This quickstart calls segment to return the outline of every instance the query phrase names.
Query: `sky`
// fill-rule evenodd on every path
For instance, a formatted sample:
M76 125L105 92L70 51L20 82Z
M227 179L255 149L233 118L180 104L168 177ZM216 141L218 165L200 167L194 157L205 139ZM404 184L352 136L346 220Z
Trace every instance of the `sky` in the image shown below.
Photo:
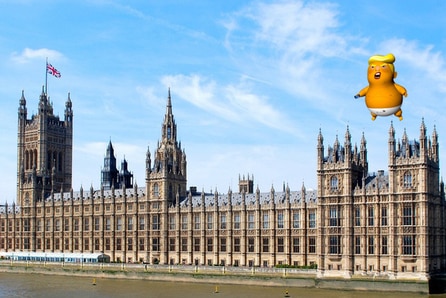
M435 126L439 136L441 168L446 152L441 146L446 130L445 110L446 80L445 59L446 1L387 0L365 1L170 1L79 0L74 1L38 0L0 0L0 163L2 171L0 182L0 202L15 202L17 171L17 111L22 90L26 98L29 117L37 112L39 96L45 83L45 58L61 72L61 78L48 76L48 93L56 114L63 118L65 101L70 92L74 113L73 190L99 188L101 171L108 141L113 143L118 164L125 158L138 186L145 186L145 156L148 149L153 153L161 136L161 126L166 109L167 95L170 88L178 139L186 153L188 187L196 186L199 190L225 192L238 189L239 177L254 175L254 186L267 193L273 187L279 192L285 183L293 190L317 188L316 156L317 134L322 131L326 151L338 138L342 144L348 126L354 144L359 146L363 133L366 138L370 171L386 170L388 157L387 145L389 128L392 122L399 140L405 132L411 140L419 138L422 118L430 136ZM403 121L391 115L372 120L363 98L353 98L367 84L367 61L372 54L395 54L396 82L407 89L408 95L403 104Z

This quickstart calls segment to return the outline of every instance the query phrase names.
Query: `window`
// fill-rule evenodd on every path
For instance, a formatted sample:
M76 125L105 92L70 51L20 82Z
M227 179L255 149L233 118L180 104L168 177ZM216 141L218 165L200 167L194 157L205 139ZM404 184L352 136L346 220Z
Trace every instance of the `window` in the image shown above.
M233 241L234 241L234 252L240 252L240 239L239 237L235 237Z
M99 217L95 217L94 220L94 227L95 231L99 231L100 229L100 219Z
M105 241L105 249L108 251L110 251L111 247L111 243L110 238L106 238Z
M140 251L144 251L145 249L145 245L144 240L145 239L141 238L139 240L139 249Z
M248 252L254 252L255 250L255 241L254 237L249 237L248 240Z
M314 210L309 212L309 228L316 228L316 213Z
M279 253L283 253L284 251L284 238L282 237L278 237L277 240L277 250Z
M117 231L121 231L122 229L122 218L120 217L116 217L116 229Z
M310 237L308 238L309 248L309 253L316 253L316 238L314 237Z
M132 231L133 229L133 217L128 217L127 220L127 230Z
M248 215L248 229L253 229L255 228L254 213L255 212L249 212Z
M330 207L329 214L329 226L339 226L339 222L338 207Z
M293 245L292 243L293 247L293 253L299 253L300 251L300 238L294 237L293 239L292 237Z
M176 224L175 219L175 215L170 215L169 218L169 229L171 230L175 230Z
M412 176L410 172L405 172L403 176L403 186L404 188L408 188L412 187Z
M127 249L128 251L132 251L133 249L133 240L132 238L128 238L127 241Z
M262 225L263 229L269 229L269 213L267 212L263 212L262 217Z
M277 216L277 228L279 229L283 229L284 227L284 215L283 211L278 211Z
M368 226L374 226L374 207L368 207Z
M88 238L84 238L84 250L88 251L89 249L90 240L89 242L90 239Z
M49 232L47 231L50 231L51 227L51 220L49 219L46 220L45 231Z
M234 229L238 230L239 228L240 230L240 213L238 212L237 211L234 215Z
M39 219L37 219L36 223L37 227L37 231L41 231L42 229L42 221ZM8 226L8 230L11 231L12 227L11 221L10 221Z
M160 226L159 228L159 217L156 213L155 215L152 215L152 230L159 230Z
M74 231L79 231L79 219L75 218L74 221Z
M300 228L300 213L299 211L295 211L294 213L293 211L293 228L297 229Z
M355 236L355 244L354 242L355 248L355 254L361 254L361 237L359 236Z
M100 240L97 238L95 238L94 241L94 249L95 251L99 251L100 249Z
M159 197L159 188L158 183L155 183L153 187L154 189L154 194L155 198L158 197Z
M65 238L64 241L64 250L69 250L69 239Z
M200 238L194 238L194 250L195 252L199 252L200 250Z
M409 206L405 205L407 206L403 206L403 212L402 225L406 226L415 224L413 218L413 210L412 206Z
M382 250L381 252L383 255L387 255L388 253L388 240L387 236L382 236L381 246Z
M207 250L208 252L212 252L213 250L213 238L207 238Z
M368 254L374 254L374 238L373 236L369 236L368 239Z
M220 238L220 251L222 252L226 252L226 238Z
M159 238L152 238L152 251L159 251Z
M207 216L207 229L209 230L213 229L213 215L212 213L208 213Z
M117 238L116 241L116 250L120 251L122 248L122 242L121 238Z
M182 237L181 240L181 251L185 252L188 251L188 241L186 240L189 240L185 237Z
M224 214L221 214L220 219L220 229L224 230L224 228L225 230L227 226L226 219L226 214L222 213Z
M330 186L331 190L338 190L338 178L336 176L332 176L334 177L331 177L330 182Z
M69 224L70 222L68 218L65 218L64 221L64 231L69 231L70 229L70 224Z
M55 231L60 231L60 221L61 220L57 219L55 221ZM25 220L26 226L24 227L27 227L28 227L27 222L27 220ZM25 232L27 229L25 228Z
M194 214L194 228L195 230L199 230L201 229L201 225L200 214Z
M89 230L89 218L84 218L84 230L87 231Z
M181 218L181 229L183 230L187 230L188 228L188 219L187 215L185 215L183 214Z
M265 237L266 238L262 238L262 252L269 252L269 238Z
M140 217L139 220L139 230L144 230L145 228L145 219L144 217Z
M354 212L354 225L356 226L360 226L361 224L361 216L360 207L355 207Z
M383 226L387 226L388 224L388 211L387 207L382 207L381 210L381 225Z
M329 253L332 254L340 254L340 236L336 236L338 235L334 236L329 236Z
M110 231L111 227L111 221L110 217L107 217L105 220L106 224L105 222L105 227L107 231Z
M169 251L173 251L177 250L175 248L175 238L169 238Z
M402 254L405 255L415 255L415 236L409 235L404 235L402 241Z

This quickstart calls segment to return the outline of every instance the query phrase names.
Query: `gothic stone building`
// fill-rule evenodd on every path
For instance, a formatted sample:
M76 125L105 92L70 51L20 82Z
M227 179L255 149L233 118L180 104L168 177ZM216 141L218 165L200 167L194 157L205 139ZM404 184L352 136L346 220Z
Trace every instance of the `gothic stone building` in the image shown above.
M72 102L69 95L66 104L64 121L53 115L52 106L44 92L40 95L38 114L27 119L26 101L22 93L19 105L18 144L17 202L0 208L0 252L13 251L51 253L104 253L116 262L146 262L150 263L240 266L274 266L280 264L299 266L317 266L319 276L381 275L396 278L428 279L432 274L446 269L446 226L444 186L439 177L439 149L436 128L430 137L426 133L425 122L421 122L419 140L410 142L405 132L397 143L392 124L388 133L388 171L369 174L366 141L363 135L359 147L353 145L348 127L342 145L338 137L325 153L322 132L317 137L317 191L306 190L303 185L300 190L292 191L285 185L280 192L272 188L267 193L254 188L252 176L239 178L239 192L215 193L197 192L196 188L187 189L187 171L186 154L177 138L177 127L174 119L169 91L160 140L152 156L148 148L146 158L145 186L139 187L133 183L126 164L122 179L118 176L111 141L104 162L99 189L73 191L71 186L73 122Z

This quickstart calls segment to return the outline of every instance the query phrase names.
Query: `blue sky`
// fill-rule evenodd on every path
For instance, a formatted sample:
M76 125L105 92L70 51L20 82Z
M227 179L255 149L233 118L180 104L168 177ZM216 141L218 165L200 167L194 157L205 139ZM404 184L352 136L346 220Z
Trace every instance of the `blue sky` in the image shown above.
M446 85L445 55L446 1L198 1L0 1L0 122L1 202L15 200L16 170L17 109L22 88L25 92L29 116L37 111L38 99L45 81L45 58L62 73L62 78L48 77L48 92L56 114L63 116L68 91L73 103L74 125L73 189L98 187L107 143L112 140L118 162L126 158L139 186L144 186L145 154L149 145L152 155L160 136L168 88L171 88L173 111L178 127L178 137L186 151L188 164L188 185L209 191L227 192L229 188L237 190L239 175L254 174L255 185L265 192L274 187L280 191L284 182L293 190L299 190L304 182L307 188L316 188L316 147L319 128L324 136L325 148L334 143L337 135L342 143L348 125L354 143L359 144L363 132L367 141L370 171L387 169L387 143L389 126L392 120L399 139L406 128L409 139L418 138L421 119L425 121L430 136L435 125L441 142L446 131L444 118ZM404 101L402 122L393 116L371 119L363 99L353 99L354 94L367 85L366 71L369 55L390 53L396 56L397 82L407 88L409 96ZM440 160L444 160L445 152L440 145Z

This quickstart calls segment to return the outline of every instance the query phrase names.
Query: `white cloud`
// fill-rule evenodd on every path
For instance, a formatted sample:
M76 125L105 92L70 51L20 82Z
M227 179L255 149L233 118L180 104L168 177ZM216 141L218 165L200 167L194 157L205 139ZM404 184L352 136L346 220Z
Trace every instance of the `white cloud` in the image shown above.
M30 62L32 60L39 59L44 59L48 58L52 60L56 60L62 58L63 56L60 52L46 48L36 49L25 48L21 53L13 52L11 56L12 60L18 63L22 64Z
M239 84L219 85L214 81L195 75L186 76L184 75L178 75L174 76L166 76L161 81L167 86L175 86L174 90L178 97L191 103L199 108L217 116L236 123L241 123L244 121L260 123L265 126L292 133L298 135L292 123L285 114L269 103L270 99L265 96L261 96L251 91L251 87L243 77Z
M408 66L417 69L416 76L421 78L420 74L425 73L429 79L434 81L441 92L446 92L446 74L444 57L440 51L435 52L433 45L420 46L418 42L395 38L396 39L391 39L382 44L382 48L386 49L389 52L395 53L398 61L401 60Z

